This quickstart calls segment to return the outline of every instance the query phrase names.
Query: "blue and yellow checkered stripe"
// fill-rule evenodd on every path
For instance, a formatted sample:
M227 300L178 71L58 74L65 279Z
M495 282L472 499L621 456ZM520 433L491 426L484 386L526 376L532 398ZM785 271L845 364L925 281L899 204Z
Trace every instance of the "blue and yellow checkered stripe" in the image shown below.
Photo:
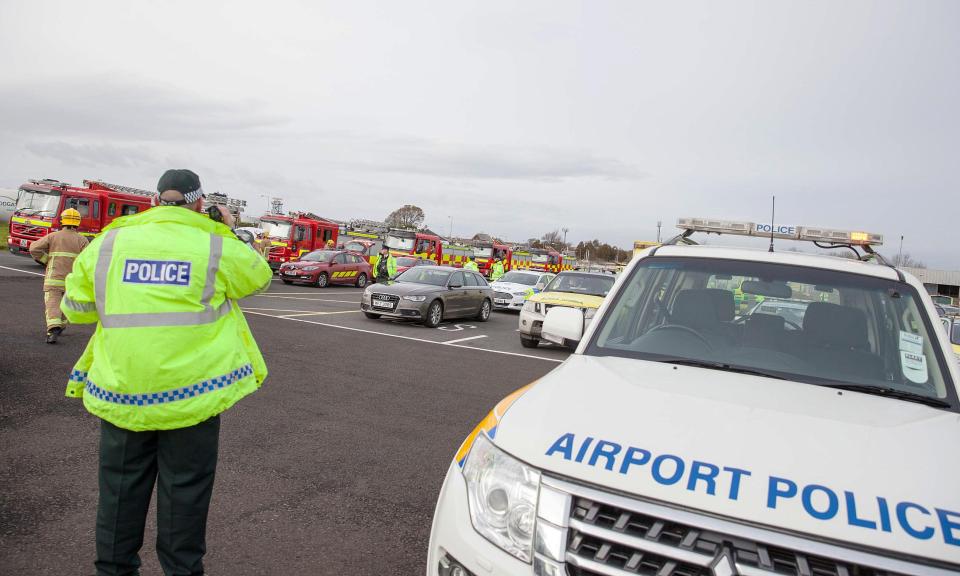
M253 374L253 369L251 365L247 364L227 374L219 376L188 386L167 391L138 394L124 394L103 389L89 380L87 372L73 370L69 379L74 382L85 382L85 393L103 401L117 404L128 405L147 406L167 403L194 397L228 387Z

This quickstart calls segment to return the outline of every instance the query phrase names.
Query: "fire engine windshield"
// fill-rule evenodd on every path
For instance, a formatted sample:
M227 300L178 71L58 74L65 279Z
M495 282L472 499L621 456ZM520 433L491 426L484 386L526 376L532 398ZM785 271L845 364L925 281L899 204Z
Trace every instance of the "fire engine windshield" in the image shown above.
M393 250L402 251L409 251L413 249L415 241L415 238L402 238L388 233L384 241L384 245Z
M546 254L540 255L542 254L533 254L532 257L532 262L540 264L546 264L548 260L548 256Z
M473 250L475 257L484 258L490 258L493 252L492 248L474 248Z
M743 373L858 391L946 407L956 401L938 338L915 289L906 282L827 269L760 262L687 257L679 258L655 257L642 260L610 306L587 353L627 357Z
M60 200L60 194L51 192L40 192L28 190L20 190L16 204L16 212L26 215L49 216L55 216Z
M292 226L293 223L281 221L261 220L261 228L263 229L265 237L288 239L289 238Z

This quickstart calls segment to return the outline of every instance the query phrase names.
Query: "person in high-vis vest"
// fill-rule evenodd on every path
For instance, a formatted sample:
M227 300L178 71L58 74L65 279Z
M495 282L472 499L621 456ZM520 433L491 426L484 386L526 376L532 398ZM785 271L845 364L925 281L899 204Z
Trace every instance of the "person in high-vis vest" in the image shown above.
M43 288L46 328L46 343L54 344L66 326L66 320L60 308L60 304L64 294L65 279L72 269L74 260L88 244L88 240L76 231L81 222L81 214L75 208L68 208L61 213L60 218L61 229L51 233L32 243L29 250L30 254L37 262L46 266Z
M96 330L70 376L66 396L82 397L85 408L100 419L99 498L96 525L97 576L137 574L147 513L155 483L157 491L157 554L165 575L202 575L207 517L218 457L219 414L259 388L267 375L266 365L236 301L269 287L273 273L263 257L237 239L230 229L233 217L222 208L223 224L201 212L203 194L198 176L189 170L169 170L159 179L160 205L144 212L114 220L75 261L61 306L70 323L97 323Z
M502 257L497 256L494 262L491 266L490 271L490 281L495 282L501 278L505 274L504 267Z
M380 283L386 282L397 275L397 261L387 246L383 246L380 251L380 255L374 267L374 273L376 281Z
M479 272L479 268L475 261L471 257L467 256L467 259L463 266L464 269Z

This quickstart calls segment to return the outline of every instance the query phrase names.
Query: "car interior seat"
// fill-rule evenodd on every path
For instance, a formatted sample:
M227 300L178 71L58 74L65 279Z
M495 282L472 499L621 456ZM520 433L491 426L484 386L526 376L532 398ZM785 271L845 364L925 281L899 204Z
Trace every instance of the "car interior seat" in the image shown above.
M847 376L858 376L864 378L881 379L883 375L882 361L877 355L870 352L867 334L867 322L865 313L857 308L822 302L814 302L809 305L804 316L802 337L810 362Z

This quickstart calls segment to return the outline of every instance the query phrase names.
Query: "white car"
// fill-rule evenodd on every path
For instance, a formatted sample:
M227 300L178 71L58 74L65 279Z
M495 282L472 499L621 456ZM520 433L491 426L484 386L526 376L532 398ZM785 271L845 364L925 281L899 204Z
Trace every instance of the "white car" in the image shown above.
M544 576L709 575L943 575L960 573L960 398L960 371L922 283L892 266L832 257L707 246L663 245L638 256L623 273L581 339L577 351L551 373L502 400L469 435L450 464L436 507L428 551L427 576L540 575ZM809 302L798 330L774 314L734 315L733 286L758 297ZM548 313L542 331L572 337L583 320L561 307ZM843 231L807 231L807 237L837 244ZM849 233L849 242L863 247L861 233Z
M541 291L553 278L554 274L537 271L512 270L507 272L497 281L489 284L494 291L494 309L519 311L528 297Z

